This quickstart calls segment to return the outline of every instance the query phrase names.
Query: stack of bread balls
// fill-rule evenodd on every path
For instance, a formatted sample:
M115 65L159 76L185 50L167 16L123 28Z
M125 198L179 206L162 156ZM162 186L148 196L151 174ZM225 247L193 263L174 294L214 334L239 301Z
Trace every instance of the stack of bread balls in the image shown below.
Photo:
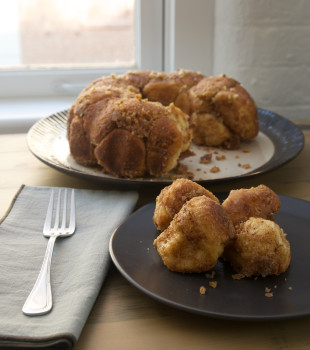
M163 262L170 270L183 273L196 273L208 271L215 266L219 258L223 258L231 264L235 271L245 277L275 275L282 273L289 267L291 256L290 245L283 230L275 222L273 216L280 208L280 199L271 189L264 185L247 189L233 190L222 204L212 193L196 183L186 179L177 179L171 185L164 188L157 197L153 220L155 225L161 232L155 240L154 244Z

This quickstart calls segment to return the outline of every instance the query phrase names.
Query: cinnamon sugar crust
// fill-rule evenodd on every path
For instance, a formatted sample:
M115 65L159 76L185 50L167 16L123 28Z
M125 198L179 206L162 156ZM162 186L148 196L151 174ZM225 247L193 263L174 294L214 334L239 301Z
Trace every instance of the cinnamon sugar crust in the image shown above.
M170 270L183 273L197 273L207 271L213 268L216 264L218 259L222 254L226 245L235 237L235 230L230 219L221 206L213 200L205 196L199 196L191 199L184 204L179 212L174 217L167 229L165 230L155 239L154 244L163 262Z
M217 203L219 203L218 198L211 192L206 189L202 186L190 180L181 178L176 180L169 186L167 186L161 190L160 194L156 197L156 205L153 218L154 223L158 230L162 230L166 229L169 225L174 216L179 212L184 204L189 200L195 197L200 196L205 196L213 200Z

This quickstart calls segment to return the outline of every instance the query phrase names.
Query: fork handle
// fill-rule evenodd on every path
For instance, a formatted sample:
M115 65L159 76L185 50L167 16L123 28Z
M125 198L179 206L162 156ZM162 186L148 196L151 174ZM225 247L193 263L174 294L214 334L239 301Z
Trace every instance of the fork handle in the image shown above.
M30 293L24 305L22 310L24 314L32 316L37 315L41 315L47 313L51 310L52 306L52 296L50 278L50 273L51 261L55 240L56 242L57 235L52 235L49 239L46 250L44 258L39 274L31 292Z

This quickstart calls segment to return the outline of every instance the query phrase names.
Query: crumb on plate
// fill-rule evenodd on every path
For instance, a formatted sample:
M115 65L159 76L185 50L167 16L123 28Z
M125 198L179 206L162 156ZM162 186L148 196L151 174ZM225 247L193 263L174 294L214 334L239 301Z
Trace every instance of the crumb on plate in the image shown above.
M218 283L217 281L210 281L209 283L209 287L214 288L216 288Z
M220 168L216 166L212 167L210 170L210 172L215 173L216 173L220 172Z
M206 289L205 286L200 286L200 290L199 290L201 295L204 295L206 293Z

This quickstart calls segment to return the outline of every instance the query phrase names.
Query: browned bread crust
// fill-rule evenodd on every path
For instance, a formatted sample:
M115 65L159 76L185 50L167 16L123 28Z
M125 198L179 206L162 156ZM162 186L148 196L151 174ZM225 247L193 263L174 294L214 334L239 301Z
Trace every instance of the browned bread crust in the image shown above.
M213 268L222 254L226 245L235 238L235 229L228 215L218 203L210 198L203 195L191 199L185 203L177 214L173 218L169 226L155 239L154 243L163 262L170 270L183 273L197 273L207 271Z
M280 210L281 204L280 200L278 196L273 190L268 187L264 185L260 185L256 187L252 187L248 189L244 189L232 190L229 195L222 204L223 207L230 217L233 222L236 227L251 217L258 217L270 220L273 220L274 215Z
M149 80L149 81L144 87L142 91L143 96L147 98L152 101L157 101L167 106L172 103L186 113L189 114L191 113L191 107L189 97L189 89L205 77L205 76L198 72L187 70L181 69L170 73L166 75L162 74L155 76Z
M228 148L238 148L240 143L236 142L236 136L241 141L250 139L255 137L259 132L257 113L257 109L254 101L247 91L241 85L241 84L232 78L222 75L220 76L206 77L190 89L189 96L194 114L192 115L193 137L193 141L199 144L211 145L217 145L222 144ZM210 134L217 135L216 133L210 131L210 129L214 131L220 130L218 138L210 141Z
M158 103L146 101L135 96L127 98L112 98L107 101L100 100L83 108L83 117L76 117L72 119L69 136L71 152L77 161L84 165L98 164L102 166L105 171L115 176L132 178L139 177L149 174L155 176L160 176L167 173L177 165L177 161L185 143L187 148L191 140L191 135L188 125L188 116L178 109L177 115L170 116L170 109ZM183 129L178 126L178 122L187 126ZM76 120L78 121L79 129L75 128ZM84 142L78 143L82 136Z
M237 232L235 241L231 245L227 246L224 255L233 267L236 272L246 277L259 276L277 275L286 271L290 265L291 257L291 253L290 244L286 238L285 234L278 224L273 221L261 218L251 217L240 225L236 232Z
M174 181L171 185L167 186L161 190L160 194L156 197L156 205L153 218L153 221L158 230L162 230L166 229L169 225L174 216L178 213L184 204L189 200L195 197L200 196L205 196L213 200L217 203L219 203L218 198L211 192L206 189L202 186L197 183L187 179L182 178Z

